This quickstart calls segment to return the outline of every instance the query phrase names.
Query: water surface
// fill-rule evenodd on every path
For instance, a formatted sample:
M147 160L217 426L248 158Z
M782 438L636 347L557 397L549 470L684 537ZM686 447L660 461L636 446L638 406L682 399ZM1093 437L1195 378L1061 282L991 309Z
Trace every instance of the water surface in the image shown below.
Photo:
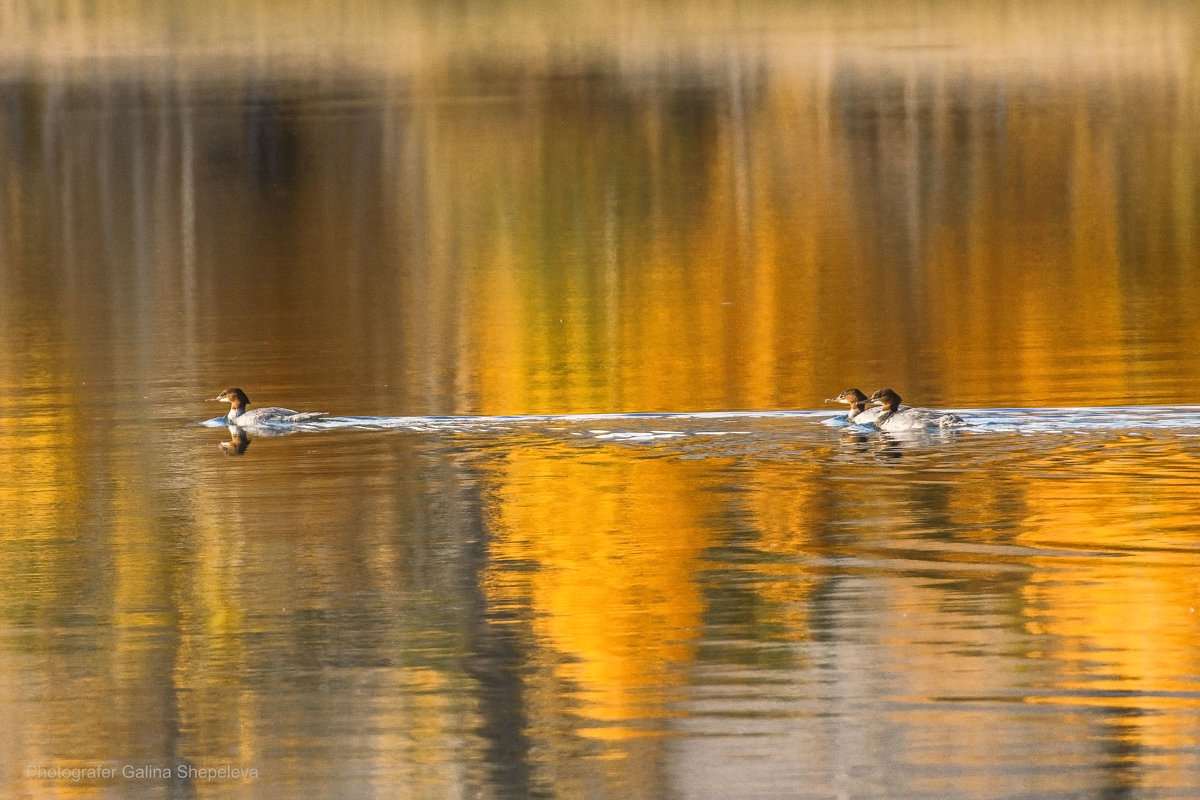
M1200 791L1200 492L1197 230L1196 15L1190 6L865 3L665 10L411 9L352 0L331 17L253 2L150 10L100 2L93 17L11 11L0 36L0 718L0 794L7 796L165 797L1176 798ZM897 437L837 424L824 399L849 386L898 388L908 403L953 408L968 424L950 433ZM329 412L327 421L233 438L204 398L239 385L259 404Z

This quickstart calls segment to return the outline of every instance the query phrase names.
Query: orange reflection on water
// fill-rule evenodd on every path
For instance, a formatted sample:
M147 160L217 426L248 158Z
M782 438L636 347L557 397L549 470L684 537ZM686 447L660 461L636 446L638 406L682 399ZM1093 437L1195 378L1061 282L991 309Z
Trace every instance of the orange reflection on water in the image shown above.
M682 671L691 659L704 605L696 578L713 530L704 521L718 506L709 493L720 472L713 466L657 460L623 461L615 452L518 452L489 468L489 518L492 531L490 565L484 584L490 607L528 609L537 639L557 654L553 669L577 705L571 710L597 725L584 728L591 735L612 739L645 734L647 729L622 727L621 722L659 719L667 715L673 691L687 680Z
M507 43L526 56L460 63L456 25L425 21L426 49L394 46L421 37L401 11L358 47L374 7L355 2L353 22L333 27L347 63L327 74L327 39L297 35L287 68L253 46L270 27L259 14L198 11L185 57L163 64L156 24L121 35L130 4L100 4L103 25L44 23L20 10L1 34L18 66L0 142L8 164L3 195L0 467L6 611L48 648L68 619L83 634L74 648L4 659L30 680L5 688L13 699L48 684L48 703L12 699L31 741L95 744L113 714L114 681L177 695L193 747L259 758L286 728L307 748L333 727L354 744L364 717L383 730L368 758L394 768L408 729L423 763L471 763L438 747L461 736L457 649L415 668L424 616L394 594L432 564L471 564L470 554L429 544L473 516L423 512L452 483L445 473L416 488L404 478L439 460L439 443L419 440L410 459L346 436L255 443L243 474L204 460L215 448L180 430L204 413L178 397L226 385L232 371L342 413L498 413L810 407L847 385L897 385L913 402L989 406L1193 401L1200 389L1196 200L1195 53L1196 15L1181 6L1115 17L1051 6L999 25L985 2L929 29L845 22L835 5L778 28L753 22L733 36L609 38L605 25L587 29L580 52L546 46L544 26L518 24L472 39L468 61ZM529 697L530 729L547 730L562 697L592 738L634 738L677 712L703 645L726 646L708 622L710 549L738 540L748 558L719 565L748 586L732 605L772 631L772 656L801 663L815 624L850 706L879 700L926 705L918 712L880 710L870 721L911 720L942 770L970 763L1004 771L982 730L1026 724L1021 712L969 710L942 721L941 697L989 697L1128 709L1119 738L1182 761L1195 705L1195 500L1173 473L1195 478L1191 456L1110 458L1077 451L1017 469L1013 450L987 449L970 475L922 469L942 451L827 446L778 458L765 436L738 461L525 441L479 467L491 550L481 585L490 610L526 614L549 680ZM320 675L329 697L256 684L241 668L284 652L284 677ZM165 725L157 709L132 708L111 725L128 742ZM134 442L146 419L112 413L132 399L155 407L158 442ZM101 379L88 420L65 390ZM357 648L369 630L387 632L376 654ZM69 688L60 657L89 674ZM278 761L293 775L304 759L285 749ZM175 561L174 541L194 547L191 563ZM226 36L223 14L255 35ZM235 55L214 80L206 61ZM852 707L825 715L853 727ZM136 77L144 55L163 71ZM755 648L763 631L738 629ZM409 681L417 699L393 700ZM178 395L165 406L150 385Z
M1037 568L1021 591L1025 623L1040 645L1031 657L1055 663L1061 681L1047 696L1031 696L1030 702L1109 708L1114 731L1136 750L1160 753L1155 781L1170 788L1171 775L1185 782L1195 767L1196 738L1195 715L1200 706L1195 676L1200 673L1200 658L1193 644L1200 638L1200 581L1196 574L1194 463L1171 442L1156 446L1150 441L1145 460L1101 454L1072 470L1073 475L1029 482L1025 496L1030 508L1019 541L1048 553L1031 561Z

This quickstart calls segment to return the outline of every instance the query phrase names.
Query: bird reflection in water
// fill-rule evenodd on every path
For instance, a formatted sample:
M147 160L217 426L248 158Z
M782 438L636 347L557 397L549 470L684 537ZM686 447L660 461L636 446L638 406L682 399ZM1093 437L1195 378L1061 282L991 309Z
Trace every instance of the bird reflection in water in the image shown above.
M229 428L231 438L230 441L220 443L220 446L227 455L234 456L239 456L244 454L251 442L250 438L244 429L238 426L231 426Z

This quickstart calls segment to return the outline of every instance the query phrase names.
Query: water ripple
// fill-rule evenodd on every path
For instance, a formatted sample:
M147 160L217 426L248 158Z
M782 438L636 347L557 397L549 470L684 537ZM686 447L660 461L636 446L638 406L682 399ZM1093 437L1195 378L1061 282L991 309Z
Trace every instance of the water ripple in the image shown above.
M396 431L490 433L537 429L547 432L560 431L567 435L611 441L649 442L686 437L717 437L747 434L784 425L794 433L817 432L812 426L835 427L864 435L877 433L872 426L849 425L844 414L821 410L795 411L742 411L472 416L336 416L298 423L275 422L253 427L254 432L269 434L339 430L391 430ZM1200 433L1200 406L1129 406L1121 407L946 409L966 421L955 433L1012 433L1031 434L1148 429ZM226 427L224 416L199 423L208 427Z

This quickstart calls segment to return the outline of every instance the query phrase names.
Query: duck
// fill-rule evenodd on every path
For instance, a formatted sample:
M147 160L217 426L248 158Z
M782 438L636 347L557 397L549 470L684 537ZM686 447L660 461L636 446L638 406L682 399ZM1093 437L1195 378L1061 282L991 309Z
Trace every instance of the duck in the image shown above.
M234 387L225 390L210 400L230 403L230 409L226 416L227 425L241 427L250 427L266 425L285 425L315 420L325 416L327 412L300 412L280 407L265 407L252 410L246 410L252 402L241 388Z
M827 398L824 402L835 402L847 404L850 408L846 420L851 424L864 425L874 424L882 412L881 408L875 407L867 408L868 399L865 393L856 388L848 388L834 398Z
M873 424L880 430L892 432L920 430L936 428L940 429L965 425L965 420L951 413L921 408L902 407L900 395L890 388L877 390L866 402L880 406L880 411Z

